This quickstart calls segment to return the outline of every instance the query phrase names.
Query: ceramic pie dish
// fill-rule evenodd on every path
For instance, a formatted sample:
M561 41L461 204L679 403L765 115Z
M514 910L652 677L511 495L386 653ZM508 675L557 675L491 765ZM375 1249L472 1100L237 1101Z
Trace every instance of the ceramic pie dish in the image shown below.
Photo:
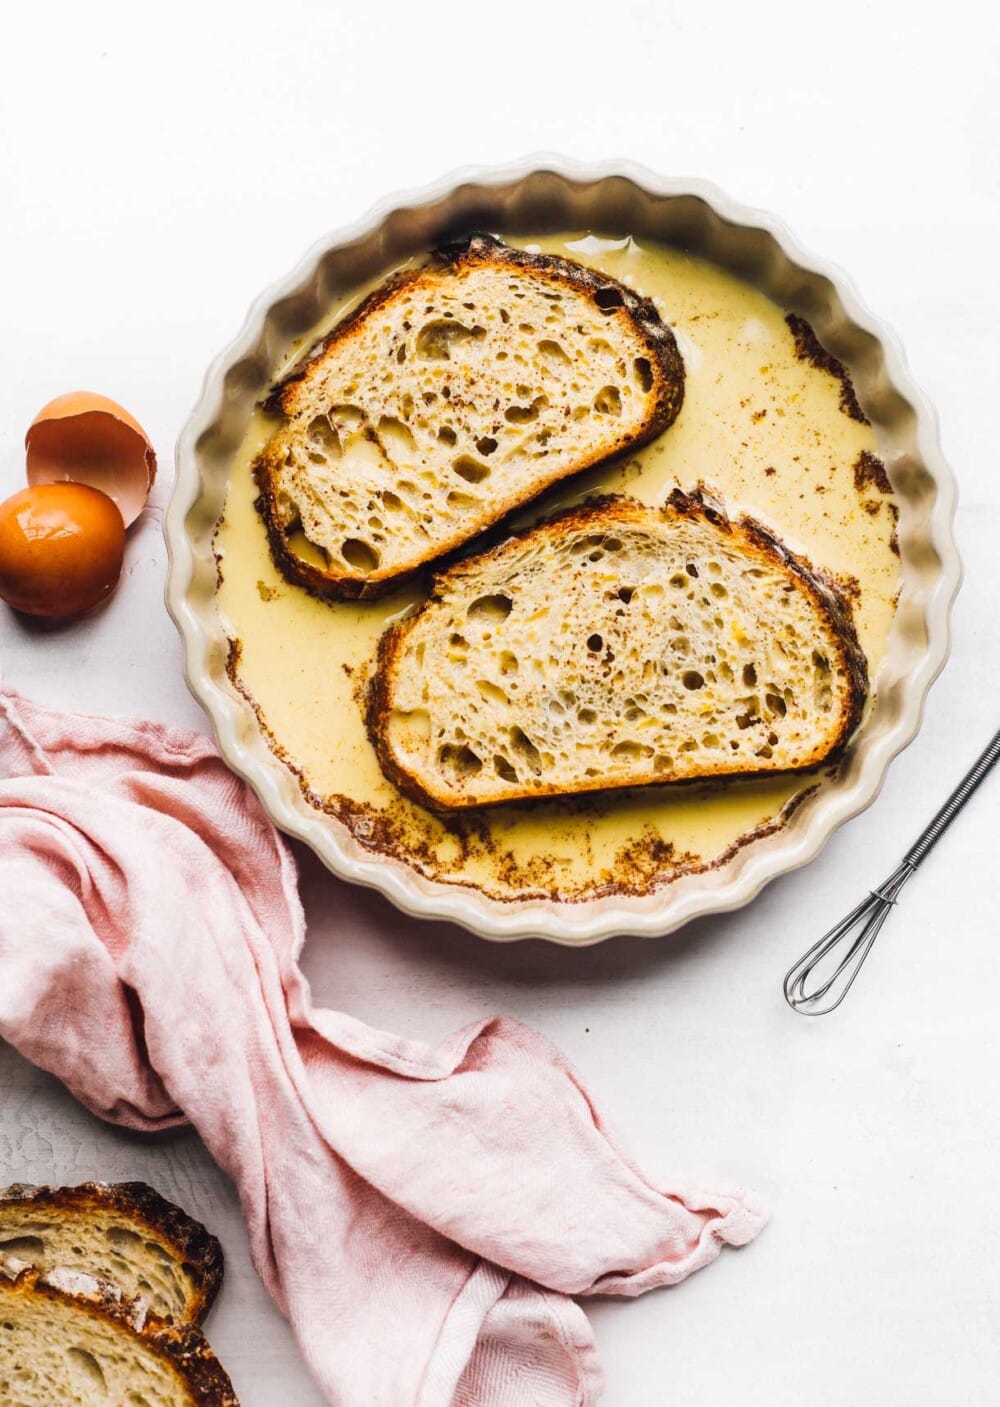
M665 179L629 164L589 168L537 157L514 168L460 173L427 190L387 199L358 224L321 240L292 274L257 300L239 337L210 367L198 402L178 441L176 479L165 528L170 560L166 603L183 639L188 684L209 715L225 761L252 785L277 825L311 846L336 875L379 890L409 915L453 921L482 936L500 941L531 936L581 946L616 934L665 935L697 916L737 908L754 897L769 880L812 859L835 828L873 801L890 762L918 730L924 698L947 655L950 608L961 574L952 534L955 488L942 454L933 410L911 382L897 341L866 311L842 275L800 250L778 220L738 204L701 181ZM665 279L691 268L694 282L714 268L773 304L793 331L799 356L801 328L809 328L805 351L824 375L846 366L840 399L853 423L854 482L861 496L858 522L892 524L893 588L873 669L872 706L845 757L816 784L789 794L772 823L755 825L739 842L658 876L646 868L642 884L604 883L605 862L587 861L596 872L577 885L480 883L455 864L429 864L404 848L376 844L377 825L356 819L360 809L334 806L311 780L301 754L284 742L278 716L294 720L297 700L277 655L260 679L269 689L280 673L285 696L273 712L239 673L240 640L231 620L240 595L223 580L241 570L242 545L226 547L227 496L245 469L246 443L256 406L275 378L346 296L441 242L476 229L490 229L514 240L563 240L572 256L613 263L643 249L666 249ZM792 455L782 471L803 477L789 501L827 492L810 474L818 468ZM714 314L688 309L675 325L693 369L703 357L690 333L694 321ZM596 856L592 836L550 823L552 842ZM766 327L742 309L743 342L767 342ZM651 819L625 807L614 822L626 840L630 817L652 834ZM261 578L266 568L244 564L264 602L279 594ZM865 465L885 465L881 480L883 502ZM769 413L740 399L754 425ZM802 511L817 521L821 499L810 497ZM748 429L745 454L766 454ZM654 267L637 264L640 279L660 277ZM777 472L761 460L760 476Z

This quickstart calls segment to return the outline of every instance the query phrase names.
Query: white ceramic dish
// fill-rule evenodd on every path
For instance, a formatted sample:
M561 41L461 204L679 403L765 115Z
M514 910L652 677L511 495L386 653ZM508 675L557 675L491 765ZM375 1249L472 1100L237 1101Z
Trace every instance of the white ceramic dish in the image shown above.
M278 826L310 845L336 875L378 889L407 914L456 922L482 936L499 940L536 936L571 945L586 945L616 934L663 935L700 915L737 908L752 899L769 880L812 859L836 827L872 803L892 758L915 737L926 692L948 655L950 609L961 575L952 533L955 487L941 451L934 412L910 380L899 344L867 311L843 275L800 249L779 220L740 205L704 181L663 178L629 163L588 167L536 156L510 168L456 173L428 189L386 199L358 223L320 240L291 274L257 299L239 336L209 368L198 404L178 440L176 479L165 527L169 558L167 605L184 641L187 680L208 714L227 764L252 784ZM510 231L581 228L624 231L691 250L750 281L783 307L807 318L825 347L849 366L862 403L875 428L900 502L901 593L889 649L876 681L879 707L863 728L835 782L804 802L780 831L742 849L723 867L683 876L653 894L567 903L544 899L503 902L475 890L422 877L400 861L367 852L339 821L310 807L295 779L269 748L252 708L226 675L228 639L215 607L216 571L212 537L224 502L230 459L289 339L313 327L334 293L472 227Z

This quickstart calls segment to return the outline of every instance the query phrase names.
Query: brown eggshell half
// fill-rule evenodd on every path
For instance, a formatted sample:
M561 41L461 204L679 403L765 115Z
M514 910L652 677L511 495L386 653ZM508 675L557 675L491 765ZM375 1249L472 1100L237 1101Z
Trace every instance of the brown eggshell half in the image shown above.
M27 478L30 485L69 481L88 485L105 493L117 504L127 527L143 510L156 474L156 455L142 427L125 409L107 397L91 392L72 392L50 401L36 416L25 436Z

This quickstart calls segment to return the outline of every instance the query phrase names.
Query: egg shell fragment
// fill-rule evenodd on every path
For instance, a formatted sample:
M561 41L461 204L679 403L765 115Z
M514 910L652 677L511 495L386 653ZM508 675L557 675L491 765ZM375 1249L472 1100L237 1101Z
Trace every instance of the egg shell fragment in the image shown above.
M156 474L156 457L146 433L130 413L109 398L96 393L80 391L59 396L42 408L28 429L25 439L27 478L30 485L70 482L85 484L103 492L116 503L127 528L139 516L146 502Z

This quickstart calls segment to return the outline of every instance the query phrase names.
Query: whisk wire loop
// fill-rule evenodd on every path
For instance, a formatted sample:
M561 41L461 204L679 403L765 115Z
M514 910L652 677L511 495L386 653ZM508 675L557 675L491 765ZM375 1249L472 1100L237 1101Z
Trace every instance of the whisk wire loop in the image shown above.
M912 866L905 860L887 881L873 891L835 926L819 939L787 973L784 980L784 995L790 1006L803 1014L822 1015L834 1010L844 999L859 974L902 887L914 871ZM814 975L824 962L856 929L858 930L830 974L816 986L809 986Z
M809 1015L828 1014L841 1004L860 972L890 911L896 903L901 889L1000 759L1000 733L998 729L987 746L887 880L877 887L841 921L820 938L786 974L783 986L786 1001L796 1011ZM847 946L829 976L815 974L844 942Z

